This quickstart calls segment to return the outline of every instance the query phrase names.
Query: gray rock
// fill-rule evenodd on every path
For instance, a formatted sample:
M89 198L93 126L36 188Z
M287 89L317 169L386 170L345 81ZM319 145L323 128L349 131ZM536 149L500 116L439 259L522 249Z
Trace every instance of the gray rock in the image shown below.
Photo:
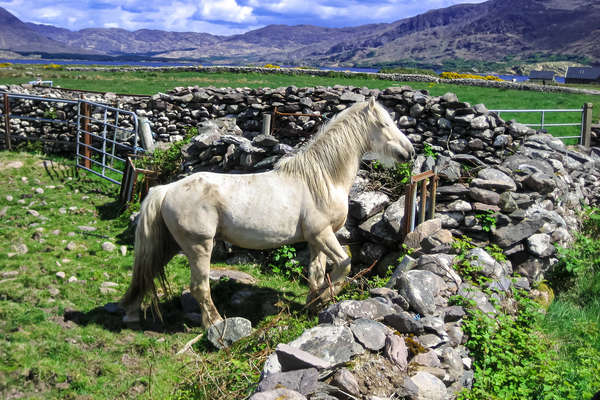
M489 128L489 124L487 120L486 116L480 116L475 118L474 118L470 121L471 123L471 128L476 129L485 129Z
M226 279L238 283L248 285L252 285L256 284L257 280L252 275L236 270L225 269L217 268L211 268L209 275L209 279L213 281L218 281L222 279Z
M427 352L418 354L413 357L410 362L412 364L417 364L423 366L438 368L441 367L441 362L434 350L430 350Z
M463 343L464 334L458 323L450 323L445 325L445 329L447 333L448 337L448 344L451 346L457 346Z
M441 356L442 366L446 369L447 373L447 377L445 377L444 382L445 384L449 384L460 380L463 374L464 370L462 359L459 352L455 349L450 347L446 347L441 350Z
M422 315L431 315L435 310L435 297L445 285L444 281L438 276L432 272L421 270L413 270L405 273L401 276L397 285L399 293L407 299L412 309Z
M397 237L400 235L402 227L404 222L405 204L405 196L401 196L397 201L390 204L385 210L383 214L383 219L392 230Z
M541 257L547 257L555 253L555 248L551 243L551 239L550 235L541 233L539 234L535 234L527 238L527 243L529 251L536 256Z
M312 354L284 343L279 343L275 350L278 360L281 366L281 371L283 372L300 369L314 368L319 369L326 369L331 367L330 363Z
M312 393L318 388L318 371L313 368L304 369L277 373L266 376L258 383L258 392L263 392L283 388L295 391L304 395Z
M102 248L104 251L111 252L115 250L116 249L116 245L110 242L103 242L102 244Z
M510 184L503 181L495 180L485 180L478 178L473 178L470 183L471 187L475 187L490 190L499 192L503 192L508 190L512 190L512 191L516 190L516 185L514 182Z
M544 221L540 218L538 219L527 219L518 224L512 224L498 229L493 233L496 244L502 248L507 248L529 237L534 234L544 225Z
M481 202L485 204L498 205L500 201L500 197L498 193L486 189L482 189L478 187L471 187L469 193L470 196L473 200Z
M350 360L353 356L364 352L364 348L355 341L352 332L348 327L328 325L319 325L304 332L300 337L289 343L290 346L299 348L312 354L334 365L342 364Z
M415 249L420 248L422 240L438 231L442 229L441 226L441 221L439 218L435 218L426 221L418 225L415 230L407 234L405 239L404 244L410 248Z
M374 351L379 351L384 347L386 335L389 331L387 327L379 322L368 319L361 318L356 320L351 323L350 328L356 339L360 343L367 349Z
M405 343L403 337L393 334L387 334L385 341L385 346L384 353L386 357L393 363L399 367L401 371L405 371L407 367L408 363L408 350Z
M216 348L221 349L229 346L240 339L250 335L252 332L251 322L245 318L237 317L228 318L214 324L207 329L207 338Z
M480 269L481 273L485 276L494 279L498 279L506 276L512 272L507 269L507 264L502 264L497 261L484 250L481 248L474 248L469 251L466 256L470 261L472 266Z
M319 323L329 323L337 325L343 324L347 321L364 318L374 320L382 319L384 316L395 312L394 307L381 298L372 298L361 301L357 300L345 300L330 305L324 310L319 313Z
M413 315L407 312L399 312L401 313L393 314L389 315L384 318L384 323L390 327L402 333L407 334L420 334L424 332L424 327L422 322Z
M485 313L490 314L496 314L497 312L495 308L489 301L486 295L482 291L467 283L463 283L460 288L458 294L459 295L474 301L478 309Z
M549 193L555 189L557 185L553 177L549 175L539 172L535 172L523 180L523 184L530 189L537 192L545 194Z
M459 320L463 318L466 314L464 308L461 306L449 306L443 309L444 321L445 322L454 322Z
M279 389L270 390L253 394L248 400L306 400L305 396L295 391L287 389L281 388L277 388Z
M427 372L420 371L409 379L417 389L417 393L415 397L412 398L415 400L446 400L447 394L446 386L444 384L440 379Z
M357 380L355 376L346 368L342 368L334 375L333 379L332 384L338 387L345 392L355 396L360 396L360 388Z
M361 221L374 215L385 208L389 203L389 197L383 193L371 191L369 192L363 192L354 197L349 200L349 213L354 217Z
M457 200L447 205L447 210L450 211L464 212L468 212L472 211L472 206L467 202L463 200Z
M423 347L431 349L439 346L444 342L438 335L434 334L423 334L425 335L420 335L418 338L420 343Z
M443 229L438 230L438 231L427 236L421 241L420 246L424 251L429 251L439 246L449 245L453 242L453 238L452 234L449 230Z

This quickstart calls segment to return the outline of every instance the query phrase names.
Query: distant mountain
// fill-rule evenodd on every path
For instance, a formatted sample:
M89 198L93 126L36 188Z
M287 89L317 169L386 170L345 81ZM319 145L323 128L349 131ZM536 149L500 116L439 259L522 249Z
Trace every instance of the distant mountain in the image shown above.
M20 53L33 52L41 52L53 54L61 53L82 54L89 54L89 51L83 51L79 48L72 48L64 43L52 39L46 35L37 32L4 9L0 7L0 50L7 50Z
M309 25L271 25L239 35L223 36L189 32L183 33L154 30L140 30L132 32L121 29L85 29L75 32L53 26L23 23L0 7L0 50L54 53L70 52L114 56L134 55L148 57L196 59L204 62L247 63L275 62L298 65L375 65L408 63L439 64L444 60L455 59L497 61L509 56L521 58L541 53L565 57L585 57L592 62L600 63L600 0L491 0L478 4L463 4L427 12L423 14L391 23L372 24L345 28L328 28Z

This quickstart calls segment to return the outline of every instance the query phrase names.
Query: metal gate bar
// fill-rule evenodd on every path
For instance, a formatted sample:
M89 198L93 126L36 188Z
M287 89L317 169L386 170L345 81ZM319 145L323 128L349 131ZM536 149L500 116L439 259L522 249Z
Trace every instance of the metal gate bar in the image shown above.
M120 186L123 181L122 177L127 166L126 154L138 154L138 122L137 115L133 112L124 110L114 107L81 99L78 103L76 146L76 166L101 177ZM117 141L119 132L134 136L134 142L133 146ZM123 115L129 117L133 122L133 127L126 127L121 124ZM101 125L101 134L91 132L90 124ZM123 163L123 169L115 168L114 161ZM92 109L101 113L101 120L93 115ZM109 172L122 175L116 179L110 176ZM93 140L100 142L99 146L94 144ZM123 153L123 157L118 156Z
M403 230L404 237L415 229L416 223L417 201L417 190L420 185L420 200L421 204L420 208L419 223L423 223L426 219L427 213L427 196L428 198L427 187L430 183L429 194L430 199L429 210L429 219L435 218L436 197L438 176L435 171L430 170L410 177L410 183L407 184L407 189L405 197L405 212Z

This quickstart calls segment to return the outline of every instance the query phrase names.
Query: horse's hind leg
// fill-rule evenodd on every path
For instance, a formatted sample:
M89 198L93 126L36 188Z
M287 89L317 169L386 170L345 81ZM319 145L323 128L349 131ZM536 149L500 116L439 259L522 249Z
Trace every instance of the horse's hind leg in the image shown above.
M191 280L190 289L192 294L200 306L202 314L202 326L206 329L213 324L222 320L213 302L211 297L209 280L210 266L210 260L213 244L213 239L211 238L192 245L185 251L190 263L191 275Z

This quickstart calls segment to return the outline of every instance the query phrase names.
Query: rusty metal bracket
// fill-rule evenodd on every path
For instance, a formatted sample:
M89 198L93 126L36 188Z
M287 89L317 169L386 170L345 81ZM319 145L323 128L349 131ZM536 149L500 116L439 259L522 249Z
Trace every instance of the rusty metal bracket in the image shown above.
M158 172L151 170L141 168L137 168L133 162L132 158L139 158L139 155L128 155L126 165L125 171L123 175L119 197L122 204L126 204L132 201L135 194L139 192L140 196L140 202L145 198L151 186L152 186L158 182ZM140 174L144 176L141 187L138 187L138 178Z
M316 124L313 129L313 133L318 128L321 123L322 125L322 120L324 118L322 114L317 114L295 113L287 113L278 111L278 107L274 107L272 114L270 131L272 135L276 132L277 126L277 117L285 116L300 117L305 116L303 117L320 118L321 122Z

